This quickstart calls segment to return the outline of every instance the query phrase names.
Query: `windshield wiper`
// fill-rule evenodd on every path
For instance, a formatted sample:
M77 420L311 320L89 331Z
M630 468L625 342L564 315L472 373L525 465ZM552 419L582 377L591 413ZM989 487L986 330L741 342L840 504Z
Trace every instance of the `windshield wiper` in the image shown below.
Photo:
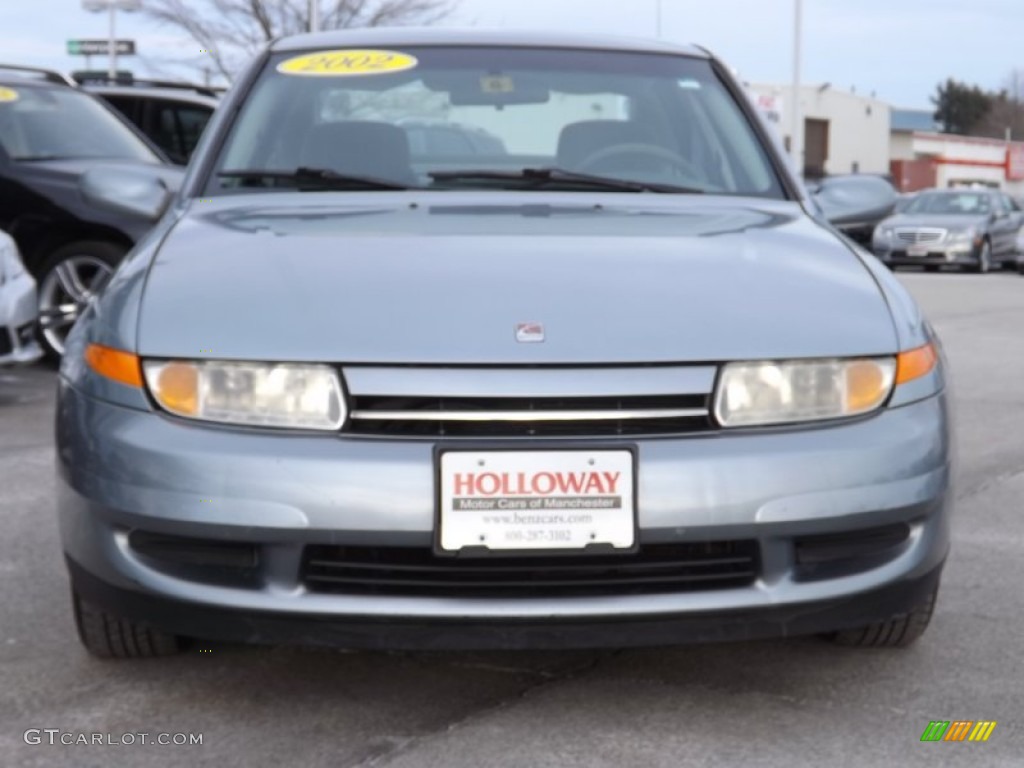
M610 191L702 194L703 189L655 182L621 179L577 172L556 167L538 167L536 168L525 168L515 171L505 171L489 169L476 169L445 171L435 171L427 174L436 181L503 181L520 182L528 188L538 188L558 185L583 186Z
M242 180L270 180L290 183L300 190L307 189L357 189L380 190L407 190L409 186L398 182L375 177L340 173L324 168L299 167L293 171L248 169L228 170L220 171L217 175L222 178L236 178Z

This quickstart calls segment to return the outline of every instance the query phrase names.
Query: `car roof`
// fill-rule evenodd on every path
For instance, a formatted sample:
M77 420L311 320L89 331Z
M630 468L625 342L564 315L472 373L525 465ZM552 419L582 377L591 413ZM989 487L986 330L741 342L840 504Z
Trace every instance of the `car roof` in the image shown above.
M0 81L7 83L15 83L20 85L31 84L49 84L59 86L74 86L75 82L65 74L45 68L0 62Z
M584 50L601 50L675 54L709 59L708 51L693 45L681 45L664 41L612 36L572 34L550 32L476 29L397 27L389 28L379 28L339 30L297 35L278 39L271 44L271 51L294 51L316 48L363 46L469 46L564 48Z
M105 96L111 96L120 95L187 103L216 108L219 102L216 98L191 91L187 88L176 88L148 87L128 85L100 85L86 84L80 87L87 92Z
M55 82L38 77L27 75L21 75L3 71L0 67L0 84L11 87L35 87L53 89L65 89L76 90L73 86Z

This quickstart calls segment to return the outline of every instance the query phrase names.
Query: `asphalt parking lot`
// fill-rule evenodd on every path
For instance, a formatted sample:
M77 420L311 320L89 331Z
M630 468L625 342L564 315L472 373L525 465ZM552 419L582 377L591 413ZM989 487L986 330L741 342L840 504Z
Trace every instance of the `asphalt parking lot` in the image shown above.
M575 653L351 653L327 650L200 645L178 658L137 662L100 662L87 657L74 636L54 511L52 421L54 372L42 367L0 373L0 766L413 766L787 766L1020 766L1024 752L1024 614L1020 586L1024 581L1024 374L1024 279L1014 274L979 276L900 273L939 329L952 362L960 454L952 552L932 627L919 644L906 651L841 649L814 638L649 650ZM26 729L55 729L72 733L202 733L202 746L25 744ZM920 743L929 720L998 720L989 743Z

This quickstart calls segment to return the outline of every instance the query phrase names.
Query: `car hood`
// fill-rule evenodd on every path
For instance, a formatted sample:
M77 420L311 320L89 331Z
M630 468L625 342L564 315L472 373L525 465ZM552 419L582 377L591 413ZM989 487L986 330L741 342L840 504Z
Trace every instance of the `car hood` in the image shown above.
M833 234L811 221L796 204L747 199L659 197L615 194L547 196L541 205L531 193L374 193L369 194L293 193L194 200L153 258L139 313L138 348L143 356L371 363L619 363L891 354L898 348L895 327L879 288L859 258ZM515 325L543 323L544 343L517 343Z

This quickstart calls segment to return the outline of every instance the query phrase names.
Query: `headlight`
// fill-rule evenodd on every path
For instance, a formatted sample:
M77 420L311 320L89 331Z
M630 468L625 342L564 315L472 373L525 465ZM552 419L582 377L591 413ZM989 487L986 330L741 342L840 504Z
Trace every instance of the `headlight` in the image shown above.
M978 233L977 229L973 227L969 227L964 229L950 231L948 236L950 242L972 242L977 237Z
M722 427L729 427L779 424L846 417L870 412L883 404L892 390L896 373L896 357L872 359L799 361L779 363L771 362L735 363L726 365L722 371L715 396L715 416Z
M874 236L876 240L882 240L887 241L892 239L893 235L893 227L878 227L875 232Z
M174 360L170 361L145 361L143 365L146 383L155 400L167 411L180 416L209 421L253 426L329 430L340 429L347 415L339 377L331 367L317 365L236 363L232 362Z

